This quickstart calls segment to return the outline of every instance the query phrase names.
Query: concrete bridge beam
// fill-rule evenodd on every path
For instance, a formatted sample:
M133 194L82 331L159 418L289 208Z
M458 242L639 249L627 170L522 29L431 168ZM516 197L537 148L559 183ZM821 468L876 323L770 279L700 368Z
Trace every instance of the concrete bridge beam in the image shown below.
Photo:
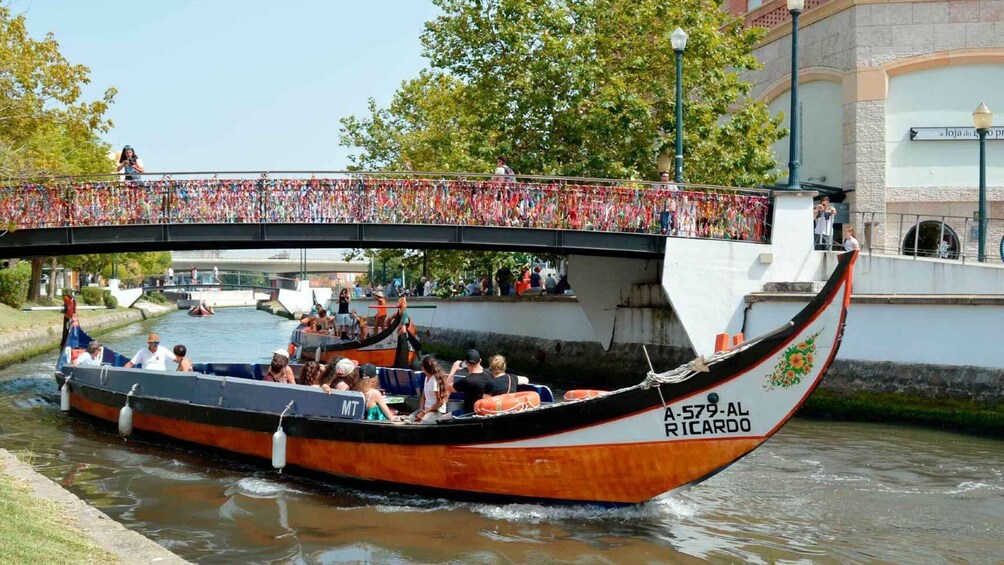
M660 260L568 255L568 279L589 322L598 342L607 350L613 342L617 308L631 304L631 297L638 285L657 283L661 280L662 263Z

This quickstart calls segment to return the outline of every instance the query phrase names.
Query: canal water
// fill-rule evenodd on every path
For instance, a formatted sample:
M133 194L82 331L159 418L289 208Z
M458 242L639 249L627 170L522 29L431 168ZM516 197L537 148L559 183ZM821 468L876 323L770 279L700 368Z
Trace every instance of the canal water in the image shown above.
M898 426L794 420L757 451L701 485L639 506L616 509L571 506L478 504L358 490L273 472L268 462L241 462L172 445L119 439L113 429L60 414L53 376L53 353L0 371L0 445L27 458L35 468L128 527L146 535L186 559L201 563L494 563L763 563L786 562L839 563L996 563L1004 558L1004 441ZM132 353L145 345L147 332L158 331L165 346L184 342L194 360L266 361L272 350L286 345L293 322L250 309L220 310L216 317L201 319L178 313L102 335L101 341L122 353Z

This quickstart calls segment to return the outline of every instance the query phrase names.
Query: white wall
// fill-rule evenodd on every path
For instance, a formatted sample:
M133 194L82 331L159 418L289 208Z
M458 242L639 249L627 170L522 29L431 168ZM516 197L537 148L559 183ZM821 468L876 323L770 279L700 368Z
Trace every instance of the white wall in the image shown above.
M842 88L840 83L828 81L814 81L799 85L799 97L802 110L800 114L801 152L800 180L833 186L842 186ZM787 177L790 138L786 136L772 145L773 151L783 178ZM790 128L790 93L786 92L768 104L771 114L784 113L783 127Z
M768 245L738 242L674 238L667 238L663 283L664 290L685 329L696 353L708 355L714 351L714 337L719 333L738 333L741 329L745 295L762 290L765 282L789 282L821 279L823 252L813 252L811 217L813 192L783 193L775 193L772 243Z
M1004 125L1004 64L978 64L941 67L890 77L886 105L886 123L887 187L953 187L978 185L978 148L976 140L958 141L911 141L909 135L910 127L973 127L972 113L981 102L986 102L992 111L1000 112L994 125ZM987 185L1004 185L1004 141L987 141Z
M912 364L963 365L1004 368L1004 322L1004 306L852 304L848 310L845 333L836 359ZM755 303L748 314L747 332L751 337L772 330L789 319L803 307L806 303L778 302Z
M853 290L855 294L938 294L949 295L972 294L1004 294L1004 265L988 265L964 264L955 260L934 259L862 254L855 264ZM826 259L826 271L830 273L836 264L835 255L828 255Z

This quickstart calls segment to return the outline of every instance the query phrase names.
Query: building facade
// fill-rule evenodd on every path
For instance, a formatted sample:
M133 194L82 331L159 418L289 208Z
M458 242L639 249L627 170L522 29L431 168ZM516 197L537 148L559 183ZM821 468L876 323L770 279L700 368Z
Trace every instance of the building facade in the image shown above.
M1001 112L986 144L986 175L989 227L986 247L988 260L1000 263L1004 245L1004 126L1004 83L1004 0L806 0L799 27L799 117L801 137L801 180L846 189L851 222L858 226L861 242L894 253L922 254L976 260L979 169L979 147L971 115L981 102ZM765 67L745 76L755 84L754 97L767 102L773 113L785 113L785 127L789 126L791 47L791 18L784 0L727 0L723 6L733 14L744 15L748 26L763 26L770 31L754 53ZM789 139L785 138L774 146L780 170L787 171Z

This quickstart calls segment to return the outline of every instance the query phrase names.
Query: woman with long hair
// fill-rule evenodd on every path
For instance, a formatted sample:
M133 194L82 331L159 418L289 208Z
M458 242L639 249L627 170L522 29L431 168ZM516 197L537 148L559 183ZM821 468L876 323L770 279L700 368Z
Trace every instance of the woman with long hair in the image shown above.
M446 382L447 376L445 372L440 366L433 355L428 355L422 359L421 367L425 377L424 387L419 400L420 409L410 416L410 421L426 424L432 424L447 414L447 404L449 393Z
M359 384L357 390L363 393L365 400L365 420L388 421L396 421L398 418L394 411L389 408L383 395L378 387L378 383L376 367L371 364L366 364L359 367L360 377Z
M351 330L352 320L350 316L349 309L351 299L348 288L342 288L338 297L338 308L336 316L337 331L336 335L342 336Z
M315 361L306 361L301 368L299 383L306 386L310 386L321 387L321 366Z
M142 161L138 156L130 145L125 145L121 152L117 170L125 172L125 180L129 181L134 180L140 180L139 174L144 173L145 169Z

